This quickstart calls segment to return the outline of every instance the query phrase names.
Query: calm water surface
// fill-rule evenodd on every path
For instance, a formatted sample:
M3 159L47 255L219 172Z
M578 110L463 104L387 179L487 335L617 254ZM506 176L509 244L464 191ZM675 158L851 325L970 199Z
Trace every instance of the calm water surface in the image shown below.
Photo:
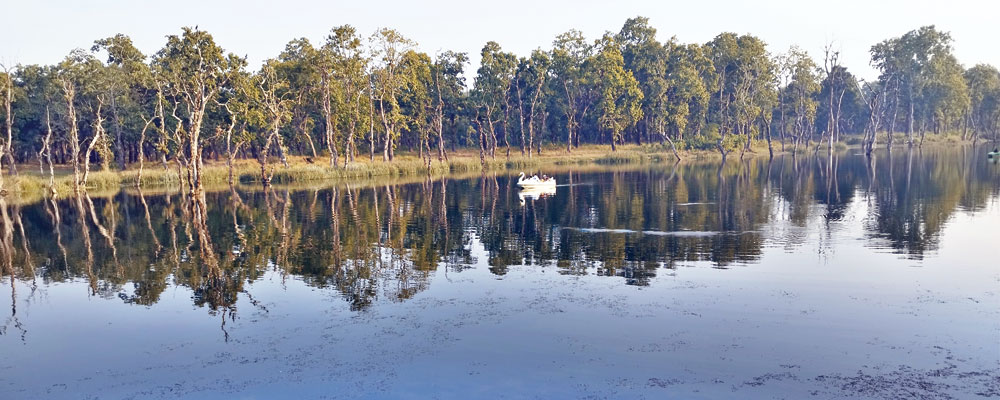
M0 398L474 398L964 398L1000 396L1000 197L1000 166L986 162L975 149L894 151L869 160L858 154L803 156L716 164L704 163L562 172L555 193L520 192L509 175L492 175L390 186L299 189L245 187L206 194L204 200L126 190L112 197L79 197L18 206L2 203L0 317Z

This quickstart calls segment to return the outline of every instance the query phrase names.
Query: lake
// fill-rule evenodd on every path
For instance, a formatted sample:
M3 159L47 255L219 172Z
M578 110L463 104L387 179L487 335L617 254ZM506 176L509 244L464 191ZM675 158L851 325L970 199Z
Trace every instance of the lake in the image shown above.
M0 398L547 398L962 398L1000 396L1000 241L1000 167L985 160L983 149L882 149L870 159L855 152L753 159L656 165L566 167L551 172L560 183L554 192L517 190L516 172L385 185L329 185L322 187L229 187L194 200L178 192L123 190L116 195L61 198L28 205L0 204L3 279L0 288Z

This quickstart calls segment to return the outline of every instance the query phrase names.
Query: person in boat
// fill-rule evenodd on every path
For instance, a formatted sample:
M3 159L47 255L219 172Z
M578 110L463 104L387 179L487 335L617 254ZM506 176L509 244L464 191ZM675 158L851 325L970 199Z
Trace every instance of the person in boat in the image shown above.
M533 175L529 178L524 178L526 177L522 171L519 175L518 183L521 184L530 184L530 185L555 183L554 178L544 174L540 176L537 174Z

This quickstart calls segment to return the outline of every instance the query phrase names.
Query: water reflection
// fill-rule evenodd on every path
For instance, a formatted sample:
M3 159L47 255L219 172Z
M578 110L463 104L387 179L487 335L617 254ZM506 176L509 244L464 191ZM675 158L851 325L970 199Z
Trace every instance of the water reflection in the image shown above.
M254 297L244 289L269 271L337 292L355 311L371 307L377 300L403 301L428 288L430 274L441 267L456 274L479 263L501 279L513 266L555 267L562 275L606 275L630 285L648 285L657 274L671 274L680 266L706 264L719 268L758 263L765 245L776 245L793 252L806 241L807 229L765 229L776 224L829 232L854 204L866 208L862 223L868 245L918 259L936 250L941 228L957 210L979 211L998 193L997 167L982 161L967 151L894 150L869 157L857 154L798 155L727 163L688 163L641 169L613 169L603 172L563 172L556 177L565 184L553 192L527 193L518 189L509 175L486 174L470 179L425 180L414 184L368 187L344 186L312 190L237 188L191 197L184 193L151 195L134 188L104 199L86 194L19 207L0 200L2 271L14 292L40 278L44 284L77 280L87 282L88 294L139 305L154 305L169 286L186 286L193 291L192 303L220 315L223 333L239 296ZM4 328L23 329L13 308Z

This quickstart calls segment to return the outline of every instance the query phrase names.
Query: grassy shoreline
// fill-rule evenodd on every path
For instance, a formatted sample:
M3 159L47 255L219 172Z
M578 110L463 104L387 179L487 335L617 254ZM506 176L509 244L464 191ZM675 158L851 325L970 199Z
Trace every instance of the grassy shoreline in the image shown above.
M436 177L479 174L483 172L523 171L530 172L545 168L565 166L607 165L658 163L675 160L669 150L653 145L638 146L634 145L619 146L619 151L611 152L609 146L584 145L567 154L563 146L544 149L542 155L522 156L518 148L512 148L508 159L505 148L498 149L495 158L488 156L482 164L478 152L470 149L462 149L448 154L448 160L439 163L435 156L429 168L416 154L401 153L391 162L383 162L378 154L373 162L361 154L355 162L333 168L329 167L329 159L324 157L309 163L303 156L288 157L288 168L275 160L268 166L275 172L271 183L275 185L299 183L367 181L408 177ZM164 168L160 162L146 161L140 181L137 165L130 165L126 170L94 170L90 172L86 190L91 193L139 187L144 189L177 188L180 184L176 165L171 164ZM19 176L7 178L7 192L20 197L37 197L49 194L49 172L40 173L37 165L18 165ZM202 178L206 188L228 188L229 172L224 160L206 160ZM254 160L236 160L233 171L236 183L243 185L259 185L261 176L260 165ZM54 185L57 196L73 193L73 175L70 166L56 166ZM686 159L707 159L719 154L708 151L681 152Z
M669 147L661 144L621 145L614 153L605 145L584 145L567 154L562 146L546 148L541 155L526 156L521 154L519 149L511 147L509 159L504 148L499 148L495 158L488 156L482 164L478 152L471 149L464 149L449 153L447 161L439 162L435 156L429 169L416 154L402 153L392 162L383 162L378 155L374 161L359 157L354 163L330 169L328 157L308 162L305 156L290 157L288 168L276 162L268 166L274 170L273 185L306 184L311 186L361 183L371 185L399 182L403 178L471 177L483 173L520 172L533 173L545 169L561 170L588 167L603 169L611 166L661 164L674 164L675 158ZM91 171L86 189L91 195L112 194L125 189L140 188L149 193L163 192L181 187L176 165L171 164L165 170L159 162L146 162L140 182L137 164L122 171ZM49 176L39 172L37 165L18 165L19 175L7 178L8 199L20 203L30 203L49 196ZM228 169L223 160L206 160L202 179L207 190L228 190ZM255 160L237 160L234 166L234 177L239 186L260 185L260 166ZM73 193L73 171L67 166L57 166L54 186L57 196L65 196ZM681 162L719 160L722 156L715 150L680 150ZM769 153L765 142L758 142L744 157L767 157ZM953 145L970 144L960 140L932 140L924 145ZM797 148L800 154L813 152L816 146L812 144ZM775 155L791 153L791 148L787 143L785 152L780 151L781 146L774 142ZM841 145L835 146L836 152L860 147ZM893 148L906 147L904 140L896 140ZM733 151L728 158L739 158L739 151Z

